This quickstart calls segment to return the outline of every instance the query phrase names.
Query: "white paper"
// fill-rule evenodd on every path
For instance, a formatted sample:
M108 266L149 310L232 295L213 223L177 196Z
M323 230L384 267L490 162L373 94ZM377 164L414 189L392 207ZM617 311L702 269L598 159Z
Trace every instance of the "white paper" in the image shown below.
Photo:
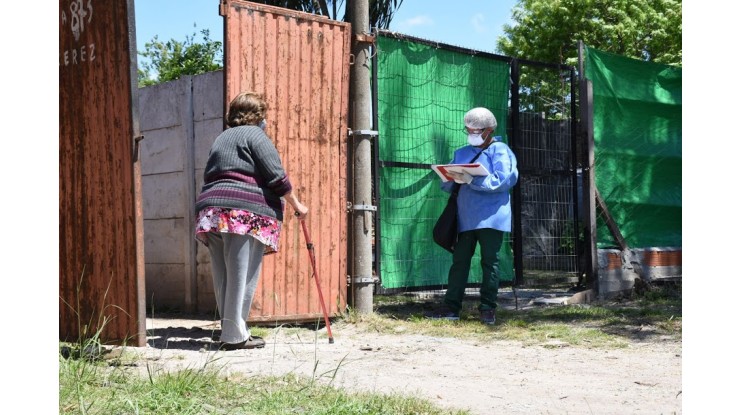
M443 182L453 180L458 183L462 183L445 174L448 172L456 172L458 173L465 172L473 176L485 176L489 175L488 170L482 165L478 163L470 163L466 164L456 164L434 165L430 167L436 172Z

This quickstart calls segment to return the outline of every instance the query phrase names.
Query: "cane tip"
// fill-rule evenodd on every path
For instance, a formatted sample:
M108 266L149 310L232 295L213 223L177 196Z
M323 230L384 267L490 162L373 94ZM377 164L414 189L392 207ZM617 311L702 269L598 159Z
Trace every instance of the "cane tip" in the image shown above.
M329 338L329 343L332 344L334 343L334 339L333 338Z

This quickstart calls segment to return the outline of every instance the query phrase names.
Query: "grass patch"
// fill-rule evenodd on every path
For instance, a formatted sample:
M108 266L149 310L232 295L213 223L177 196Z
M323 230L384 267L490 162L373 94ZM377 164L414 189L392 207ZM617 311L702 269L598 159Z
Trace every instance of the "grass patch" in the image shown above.
M289 375L281 377L245 377L240 374L228 376L222 374L220 368L210 365L200 369L188 369L176 372L144 376L125 367L110 367L100 362L93 362L82 359L60 359L60 391L59 414L239 414L366 414L370 415L391 414L468 414L468 411L452 411L438 408L429 401L408 396L364 393L349 393L310 379Z
M501 307L497 311L497 323L493 326L482 325L478 320L477 301L466 299L459 321L430 320L423 317L425 311L439 304L441 300L418 299L401 295L389 296L375 296L374 301L375 313L371 315L361 315L350 312L343 317L344 322L361 326L368 331L387 334L415 334L472 339L484 341L497 340L519 341L526 345L543 344L563 344L573 346L616 348L626 347L631 341L680 341L682 332L681 287L663 287L655 287L639 296L612 301L597 302L582 305L548 306L529 308L519 310Z
M434 402L405 395L350 392L332 387L333 375L326 373L307 378L290 375L275 377L248 377L241 373L227 375L215 357L201 368L191 368L171 373L151 369L146 360L124 348L119 357L102 359L100 353L102 349L97 334L72 344L60 343L59 366L59 414L66 414L313 414L469 414L464 410L450 410L437 407ZM430 320L423 317L425 312L439 301L401 296L374 296L375 313L362 315L350 311L334 321L339 331L343 325L353 325L360 331L393 335L416 334L467 339L479 342L511 341L554 348L568 346L596 348L622 348L635 341L680 341L682 333L681 290L674 289L653 289L633 298L582 305L548 306L518 309L498 307L496 325L489 326L479 323L475 300L466 300L460 321ZM252 327L254 334L264 337L274 336L277 331L301 339L305 331L318 329L318 323L313 327L288 325ZM316 337L326 337L317 330Z

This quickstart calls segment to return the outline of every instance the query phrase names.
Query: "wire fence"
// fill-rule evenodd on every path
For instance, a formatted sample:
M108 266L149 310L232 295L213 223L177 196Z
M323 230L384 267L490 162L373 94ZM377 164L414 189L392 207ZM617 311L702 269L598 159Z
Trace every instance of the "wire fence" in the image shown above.
M395 34L378 37L379 47L374 65L375 105L375 122L379 137L374 149L375 195L379 209L376 215L375 263L380 282L377 292L381 294L402 291L433 292L446 287L451 255L435 245L431 239L431 230L449 195L439 189L439 179L430 168L432 164L445 164L451 160L454 150L466 144L462 121L464 113L474 106L486 106L494 112L499 124L496 134L511 146L518 159L520 177L517 193L514 197L520 232L507 234L501 253L501 286L549 284L546 278L561 277L571 280L579 274L579 249L577 215L578 190L572 118L574 111L571 101L571 72L551 65L518 64L518 83L512 88L512 60L506 57L462 49ZM479 253L472 261L469 286L477 287L480 281ZM515 255L520 256L522 280L515 281ZM515 112L511 102L518 102ZM522 244L515 244L517 236Z

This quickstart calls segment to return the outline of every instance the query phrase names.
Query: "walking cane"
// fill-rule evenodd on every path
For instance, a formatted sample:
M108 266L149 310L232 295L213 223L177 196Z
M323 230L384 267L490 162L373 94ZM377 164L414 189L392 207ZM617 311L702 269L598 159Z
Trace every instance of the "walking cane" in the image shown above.
M333 335L332 335L330 323L323 297L320 285L319 278L316 268L316 264L313 244L312 244L306 227L305 220L301 219L300 221L302 226L303 232L306 242L306 244L313 270L313 276L315 281L326 326L330 345L334 343ZM295 212L295 216L299 216L299 212Z

